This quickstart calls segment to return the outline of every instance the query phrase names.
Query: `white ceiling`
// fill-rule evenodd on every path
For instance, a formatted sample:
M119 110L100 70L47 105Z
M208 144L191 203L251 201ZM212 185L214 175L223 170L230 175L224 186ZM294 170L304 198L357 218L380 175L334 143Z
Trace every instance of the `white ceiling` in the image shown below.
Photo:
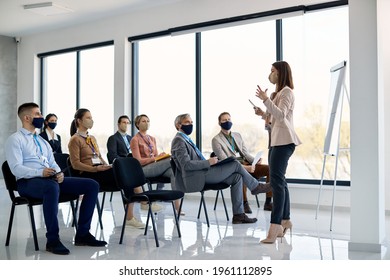
M32 34L69 26L130 12L136 10L144 9L187 0L50 0L0 0L0 35L12 37L20 37ZM74 11L72 13L48 16L40 15L36 14L24 9L23 6L29 4L41 3L44 2L53 2L54 4L69 8Z

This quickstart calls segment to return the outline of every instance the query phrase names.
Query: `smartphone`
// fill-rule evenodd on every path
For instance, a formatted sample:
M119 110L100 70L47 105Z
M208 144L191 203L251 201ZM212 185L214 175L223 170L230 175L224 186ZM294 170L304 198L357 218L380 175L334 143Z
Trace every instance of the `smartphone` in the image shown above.
M257 106L249 99L248 98L249 102L253 105L253 107L257 108Z
M50 176L52 178L56 178L58 174L62 173L62 171L58 171L60 172L57 172Z

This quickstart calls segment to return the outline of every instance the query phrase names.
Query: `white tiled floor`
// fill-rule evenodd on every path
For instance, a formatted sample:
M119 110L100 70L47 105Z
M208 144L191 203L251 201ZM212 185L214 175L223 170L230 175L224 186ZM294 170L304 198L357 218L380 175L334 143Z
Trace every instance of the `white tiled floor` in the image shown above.
M292 207L292 220L294 225L292 235L288 232L285 237L270 245L259 244L259 240L265 237L269 224L270 212L262 210L262 202L261 208L257 208L255 200L250 202L254 213L250 216L258 218L258 223L252 224L234 225L226 219L221 201L217 207L217 211L213 211L213 199L208 200L208 209L210 221L210 229L206 225L204 215L198 220L197 216L199 197L187 196L183 205L185 216L181 217L180 224L182 237L178 238L177 232L173 220L171 205L165 204L164 210L156 215L160 247L156 249L152 228L148 230L147 236L143 235L143 230L126 227L123 245L119 243L121 224L123 217L123 210L119 194L114 194L112 203L107 200L104 208L103 219L104 229L100 230L96 213L92 224L91 233L109 242L106 248L77 247L73 246L74 228L70 227L71 219L69 204L60 204L60 233L63 243L71 250L71 254L67 256L54 255L45 251L45 231L41 208L35 206L35 213L40 250L35 252L27 209L25 206L18 206L16 210L10 246L4 247L10 209L10 201L2 179L0 182L0 260L91 260L95 259L108 260L218 260L233 260L237 259L260 260L346 260L350 259L373 260L390 259L389 246L388 240L384 246L381 254L348 251L349 229L349 212L336 210L333 222L333 230L329 231L330 219L329 211L321 210L316 221L315 216L315 209ZM141 211L136 205L136 212L139 218L146 222L146 211ZM390 237L390 217L386 217L386 234ZM227 199L229 214L231 216L231 208L229 199Z

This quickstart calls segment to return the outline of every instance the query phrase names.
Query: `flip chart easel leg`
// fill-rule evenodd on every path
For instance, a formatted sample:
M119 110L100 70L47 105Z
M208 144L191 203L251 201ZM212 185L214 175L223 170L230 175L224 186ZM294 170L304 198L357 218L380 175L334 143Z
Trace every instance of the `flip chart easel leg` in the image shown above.
M324 174L326 159L326 155L324 155L323 165L322 170L321 180L319 190L317 202L317 206L316 211L315 219L317 219L319 210L320 197L321 195L323 183Z
M333 222L333 218L335 205L335 191L337 182L337 178L338 160L338 153L336 156L335 168L334 175L334 176L333 194L332 195L332 205L330 227L330 231L332 231Z

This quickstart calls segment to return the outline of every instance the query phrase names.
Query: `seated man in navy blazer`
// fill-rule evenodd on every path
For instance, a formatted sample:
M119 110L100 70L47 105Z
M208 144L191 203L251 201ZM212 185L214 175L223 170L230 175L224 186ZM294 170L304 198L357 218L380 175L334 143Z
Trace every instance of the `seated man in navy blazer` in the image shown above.
M130 146L130 142L132 138L128 133L127 135L128 126L132 123L127 115L123 115L118 118L118 128L117 132L109 137L107 142L107 146L108 152L107 156L109 163L113 162L115 158L120 157L127 157L131 152Z
M177 189L187 193L201 191L206 183L213 184L222 182L230 185L232 206L233 210L233 224L254 223L258 220L255 218L250 218L244 213L243 200L243 181L253 195L270 191L272 187L268 184L262 184L245 170L239 161L235 160L222 164L215 165L218 161L217 157L212 157L206 160L198 148L189 137L192 132L193 127L192 120L189 114L183 114L176 117L175 122L175 126L178 132L172 141L171 151L171 155L176 165L175 180Z

